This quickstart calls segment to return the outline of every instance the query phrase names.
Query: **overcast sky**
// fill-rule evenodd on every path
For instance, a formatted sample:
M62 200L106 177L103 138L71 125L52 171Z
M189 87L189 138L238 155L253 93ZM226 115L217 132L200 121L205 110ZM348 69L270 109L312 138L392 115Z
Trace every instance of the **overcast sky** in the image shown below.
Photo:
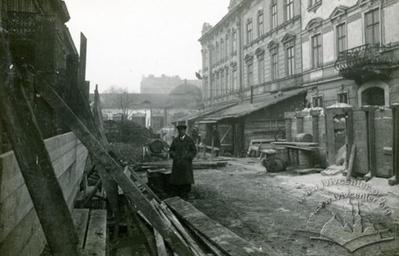
M87 80L91 81L92 90L95 84L99 84L101 92L112 86L127 88L131 92L139 92L140 82L143 75L154 74L178 75L182 78L194 79L196 73L201 67L201 48L198 40L201 34L203 22L209 22L213 25L227 13L228 0L65 0L72 18L67 24L78 48L80 31L84 33L88 39Z

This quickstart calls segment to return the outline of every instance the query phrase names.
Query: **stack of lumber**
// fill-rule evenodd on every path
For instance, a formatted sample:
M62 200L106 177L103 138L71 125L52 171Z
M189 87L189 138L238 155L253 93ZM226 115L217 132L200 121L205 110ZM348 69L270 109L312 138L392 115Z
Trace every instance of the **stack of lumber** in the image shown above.
M228 163L224 161L193 161L193 169L209 169L225 167ZM158 161L156 162L146 162L139 164L138 165L139 168L144 169L171 169L172 167L172 161Z
M256 247L251 243L242 238L206 215L197 209L191 204L178 197L165 199L165 202L178 216L184 223L192 233L193 233L211 250L213 255L221 256L224 255L236 256L247 255L277 255L279 254L270 247L260 249Z

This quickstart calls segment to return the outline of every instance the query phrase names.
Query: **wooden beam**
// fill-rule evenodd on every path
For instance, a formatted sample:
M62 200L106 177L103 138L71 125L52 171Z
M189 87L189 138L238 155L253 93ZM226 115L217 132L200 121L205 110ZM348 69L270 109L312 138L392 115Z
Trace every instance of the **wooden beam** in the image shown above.
M220 141L221 145L222 144L229 133L231 129L231 127L228 127L228 128L225 133L222 137Z
M79 87L84 85L86 74L86 65L87 47L87 40L86 36L82 33L80 35L80 50L79 69Z
M228 255L233 256L254 255L270 255L274 256L279 254L268 246L262 252L252 244L237 235L217 222L211 219L189 203L177 197L174 198L169 198L165 200L166 204L172 208L174 212L176 212L180 218L187 222L200 233L209 239L219 249Z
M391 105L392 111L393 131L393 144L392 151L393 171L393 177L388 180L390 181L388 181L390 185L394 185L399 184L399 103L395 103Z
M109 144L102 129L99 129L101 125L101 120L99 120L97 116L93 114L90 108L90 105L87 99L79 89L76 89L74 102L81 107L76 108L75 112L77 116L97 139L103 144L108 152L109 150ZM105 190L110 207L116 219L117 227L120 219L118 199L118 188L117 184L107 172L102 165L95 161L97 171L102 181L103 186ZM99 107L99 103L97 102L97 107ZM97 100L99 100L99 98L97 94Z
M352 178L353 172L354 161L356 152L356 146L354 143L351 148L350 155L349 159L347 172L346 179L349 180Z
M8 44L6 39L1 35L0 55L2 59L0 69L0 108L5 126L23 177L45 236L53 255L57 256L80 255L77 247L78 239L70 213L61 188L56 177L51 161L40 132L31 106L28 101L23 88L29 86L24 79L14 80L14 75L19 74L15 67L11 69L12 65Z
M124 174L123 169L109 154L103 144L97 140L97 139L82 122L71 110L59 96L54 89L50 87L44 79L38 79L41 81L37 85L37 89L40 94L55 111L60 116L79 139L83 143L93 156L107 171L110 176L116 181L132 204L145 215L148 220L150 220L153 227L157 229L173 249L180 255L185 255L189 256L194 254L192 252L173 231L170 226L165 223L159 213L154 208L145 196L141 192L139 188Z

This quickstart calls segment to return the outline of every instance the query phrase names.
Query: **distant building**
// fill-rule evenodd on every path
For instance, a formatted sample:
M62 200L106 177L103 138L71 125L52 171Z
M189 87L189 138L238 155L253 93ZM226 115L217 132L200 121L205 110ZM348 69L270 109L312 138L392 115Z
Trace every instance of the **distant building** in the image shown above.
M125 119L132 120L137 123L148 128L151 127L154 132L158 131L162 128L168 126L172 120L185 115L197 112L202 100L201 90L197 86L189 84L180 84L172 90L170 94L151 94L147 93L137 94L101 94L100 97L104 120L112 120L119 121Z
M182 79L178 76L169 76L163 75L159 77L157 77L153 75L148 75L150 76L143 77L143 78L141 82L141 87L140 92L142 93L153 94L168 94L174 89L178 86L187 83L185 84L190 84L194 85L198 87L201 87L201 80L193 79L195 80L186 79Z

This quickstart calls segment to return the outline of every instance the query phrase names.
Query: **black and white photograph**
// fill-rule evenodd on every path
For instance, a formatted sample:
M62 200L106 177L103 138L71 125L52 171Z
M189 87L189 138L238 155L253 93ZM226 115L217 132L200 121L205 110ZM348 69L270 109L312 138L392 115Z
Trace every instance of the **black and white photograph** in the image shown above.
M399 256L399 0L0 0L0 256Z

